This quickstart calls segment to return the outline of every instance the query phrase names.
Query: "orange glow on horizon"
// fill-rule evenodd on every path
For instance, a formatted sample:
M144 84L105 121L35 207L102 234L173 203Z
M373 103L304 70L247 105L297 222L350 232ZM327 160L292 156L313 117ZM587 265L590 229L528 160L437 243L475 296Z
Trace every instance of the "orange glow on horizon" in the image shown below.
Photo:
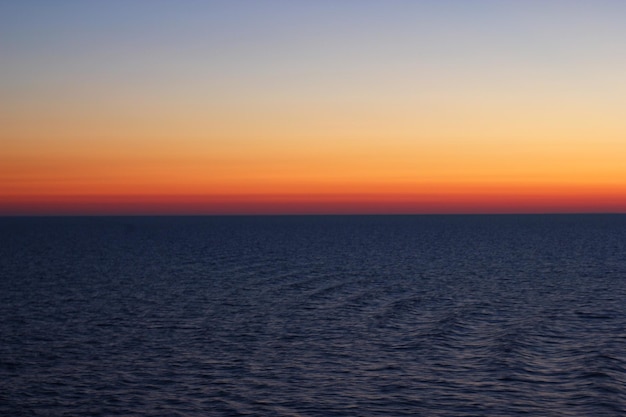
M381 144L353 148L351 153L328 145L313 152L277 147L251 150L242 149L239 154L199 153L195 156L191 150L168 156L166 150L154 147L141 155L124 154L120 149L117 157L112 146L98 156L87 151L47 150L38 155L0 157L0 214L155 214L388 213L513 213L536 212L626 212L626 171L616 145L609 152L591 148L559 147L559 152L506 148L472 150L461 143L451 150L448 143L421 150L407 147L401 153L397 146L387 147Z
M495 148L472 148L461 143L430 144L428 150L406 145L402 148L390 141L346 149L340 146L320 145L317 150L277 147L242 149L238 153L200 152L182 148L167 155L166 148L153 147L142 154L133 154L111 147L100 153L77 150L42 149L41 153L16 151L0 156L0 214L124 213L193 213L197 214L276 213L368 213L583 212L626 212L626 167L621 158L626 152L620 145L603 148L564 146L554 150L503 146Z

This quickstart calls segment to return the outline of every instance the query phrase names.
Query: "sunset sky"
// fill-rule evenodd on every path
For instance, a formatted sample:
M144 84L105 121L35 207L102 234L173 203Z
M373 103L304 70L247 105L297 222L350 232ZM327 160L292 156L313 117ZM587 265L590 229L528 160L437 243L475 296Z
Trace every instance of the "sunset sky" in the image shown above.
M626 1L475 0L387 1L378 0L68 1L0 0L0 214L230 214L253 213L481 213L522 212L626 212Z

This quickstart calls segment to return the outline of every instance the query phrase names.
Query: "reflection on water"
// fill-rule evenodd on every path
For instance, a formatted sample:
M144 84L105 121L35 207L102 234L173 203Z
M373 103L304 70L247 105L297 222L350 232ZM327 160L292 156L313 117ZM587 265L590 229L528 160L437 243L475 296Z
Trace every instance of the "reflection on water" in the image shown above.
M626 216L425 216L74 218L0 218L0 314L0 415L250 415L305 416L419 415L442 416L513 415L616 416L626 411Z

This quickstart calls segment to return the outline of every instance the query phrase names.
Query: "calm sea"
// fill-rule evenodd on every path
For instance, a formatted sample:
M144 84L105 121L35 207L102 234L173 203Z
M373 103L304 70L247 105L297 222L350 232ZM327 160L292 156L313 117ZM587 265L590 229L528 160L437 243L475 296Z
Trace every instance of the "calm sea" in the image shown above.
M626 215L504 215L500 216L73 217L59 218L0 218L0 415L13 416L208 416L518 416L626 416Z

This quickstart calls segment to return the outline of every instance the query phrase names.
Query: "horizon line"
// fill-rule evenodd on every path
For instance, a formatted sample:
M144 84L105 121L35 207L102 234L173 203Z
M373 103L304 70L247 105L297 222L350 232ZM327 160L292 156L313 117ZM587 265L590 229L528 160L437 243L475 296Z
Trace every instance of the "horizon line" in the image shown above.
M378 216L382 217L433 216L445 216L449 217L458 216L565 216L588 215L626 215L626 212L612 211L547 211L525 212L521 211L519 212L440 212L406 213L381 212L377 213L299 213L23 213L0 213L0 218L57 218L80 217L84 218L97 217L374 217Z

